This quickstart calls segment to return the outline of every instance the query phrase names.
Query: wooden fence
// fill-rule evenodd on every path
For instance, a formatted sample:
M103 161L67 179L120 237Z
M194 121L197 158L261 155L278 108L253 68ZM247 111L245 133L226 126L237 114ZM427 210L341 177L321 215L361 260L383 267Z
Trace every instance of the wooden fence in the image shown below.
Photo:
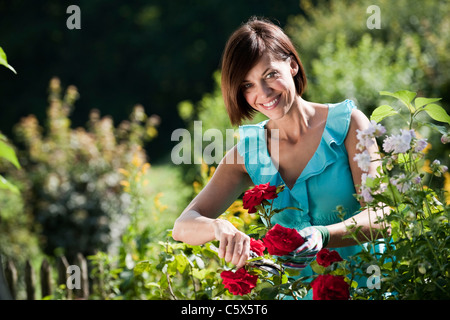
M39 272L39 282L38 284L36 273L29 260L26 263L23 273L24 286L27 300L34 300L43 298L54 294L56 288L63 284L68 288L63 291L66 299L87 299L89 295L89 288L88 265L86 260L80 252L76 257L73 264L79 268L79 289L72 285L73 283L70 278L72 273L67 271L70 265L64 256L59 257L56 261L56 265L52 266L46 258L42 261ZM5 261L4 271L2 260L0 255L0 299L17 299L19 287L19 280L18 271L14 263L10 260ZM55 268L57 276L56 287L54 287L55 283L54 278ZM38 285L40 288L40 297L36 297Z

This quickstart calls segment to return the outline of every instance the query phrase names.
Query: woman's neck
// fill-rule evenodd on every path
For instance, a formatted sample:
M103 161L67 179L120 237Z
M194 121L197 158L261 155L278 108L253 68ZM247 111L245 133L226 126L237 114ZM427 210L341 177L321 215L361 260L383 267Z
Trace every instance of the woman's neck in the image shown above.
M292 143L294 143L300 139L304 134L306 134L311 127L313 123L313 118L316 112L314 107L310 103L303 99L298 95L296 100L286 114L282 118L278 119L271 119L268 124L269 129L279 129L279 140L286 140Z

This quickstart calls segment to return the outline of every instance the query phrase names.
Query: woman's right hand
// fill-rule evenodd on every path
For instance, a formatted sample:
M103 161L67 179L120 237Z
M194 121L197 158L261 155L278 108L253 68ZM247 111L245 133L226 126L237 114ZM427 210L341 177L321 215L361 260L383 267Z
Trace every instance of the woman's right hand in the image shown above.
M218 254L219 254L219 258L225 258L225 261L236 265L237 269L243 267L249 258L250 246L250 237L244 233L240 231L230 222L226 220L220 219L215 219L213 223L214 227L214 232L216 240L220 242Z

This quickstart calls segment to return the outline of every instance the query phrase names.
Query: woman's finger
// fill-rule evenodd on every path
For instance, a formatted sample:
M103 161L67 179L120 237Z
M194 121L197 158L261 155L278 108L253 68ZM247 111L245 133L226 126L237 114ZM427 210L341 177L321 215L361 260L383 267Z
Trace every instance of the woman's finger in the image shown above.
M228 245L227 237L226 237L223 235L219 241L219 245L218 254L219 258L221 258L221 259L225 257L227 245Z
M236 264L236 265L238 269L244 266L249 258L250 252L250 241L248 237L244 242L243 245L243 249L238 261Z
M225 257L225 261L227 262L231 262L234 253L234 249L236 244L235 238L235 234L234 236L229 236L228 240L227 238L227 243Z
M244 244L246 240L245 238L239 235L236 235L235 239L235 243L233 252L233 256L231 262L233 264L237 266L241 258L241 256L243 252Z

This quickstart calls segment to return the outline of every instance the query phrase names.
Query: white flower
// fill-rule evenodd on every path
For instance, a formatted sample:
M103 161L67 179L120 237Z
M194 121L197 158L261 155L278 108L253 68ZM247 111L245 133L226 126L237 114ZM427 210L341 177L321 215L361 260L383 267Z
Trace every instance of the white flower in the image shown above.
M420 176L417 176L411 180L414 182L412 183L419 184L422 182L422 178Z
M448 167L444 165L441 165L440 161L436 159L437 160L434 160L430 166L433 172L433 174L439 177L441 177L443 173L447 172L448 171Z
M425 149L428 144L426 140L427 139L418 139L417 141L416 139L415 146L415 150L413 151L417 152L420 152Z
M369 169L370 164L371 160L369 152L366 150L361 153L356 154L353 159L353 160L357 162L358 165L362 170L367 172Z
M393 135L388 137L384 140L383 147L384 151L388 153L393 152L394 154L399 153L404 153L408 151L411 147L411 139L415 137L415 135L414 130L405 130L401 129L401 134L399 135Z
M370 188L362 188L361 193L361 195L366 203L369 202L371 202L375 199L372 196Z
M446 134L443 134L441 138L441 142L444 144L446 144L450 142L450 134L448 133L444 133Z
M387 131L386 130L381 124L377 124L376 122L372 120L369 126L365 130L361 130L357 129L357 137L358 141L357 148L361 151L369 147L374 144L374 138L378 137L385 133Z
M367 173L363 173L361 177L361 195L363 198L365 202L370 202L374 200L374 199L372 196L372 192L371 188L366 185L366 181L368 177L371 178L372 178L370 174L368 175Z
M398 190L399 192L403 193L407 191L411 186L411 181L405 178L407 177L403 173L399 175L398 178L394 178L394 177L390 179L390 183L394 185Z

